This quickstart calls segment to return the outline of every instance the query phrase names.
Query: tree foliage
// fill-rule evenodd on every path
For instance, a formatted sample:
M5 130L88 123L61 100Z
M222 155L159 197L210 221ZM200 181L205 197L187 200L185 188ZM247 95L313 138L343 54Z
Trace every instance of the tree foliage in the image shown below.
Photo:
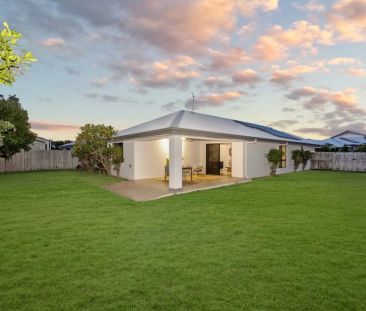
M298 168L302 161L302 155L301 150L293 150L292 153L292 159L294 162L294 168L295 172L296 172Z
M111 174L112 166L117 167L123 162L123 155L122 148L118 146L115 146L111 143L113 138L116 133L112 126L107 126L103 124L93 125L95 124L87 124L81 128L81 130L76 139L75 144L73 147L73 154L78 157L84 169L91 170L99 169L106 174Z
M3 145L3 141L5 133L13 129L15 127L10 122L2 120L0 120L0 147L4 146Z
M308 162L311 158L312 156L312 152L308 150L304 150L302 146L301 148L301 158L302 170L304 171L305 168Z
M21 54L16 54L15 49L18 45L18 41L23 35L11 29L5 21L3 24L4 28L0 31L0 84L11 85L15 82L15 74L25 67L25 66L29 66L32 62L37 61L30 51L26 51Z
M344 144L342 148L340 148L340 152L350 152L350 147L345 144Z
M273 148L269 150L268 154L265 155L270 165L270 174L271 176L275 176L276 175L276 171L282 159L282 151L278 149Z
M337 152L338 150L337 148L332 145L328 144L326 144L320 147L316 148L316 151L321 152Z
M366 152L366 144L362 144L364 145L360 145L356 147L354 151L357 152Z
M10 96L6 99L2 96L0 96L0 117L1 123L5 121L9 123L13 126L13 130L8 130L3 134L3 144L0 148L0 157L7 159L11 157L13 154L18 153L21 149L28 150L30 149L29 145L30 146L36 138L38 136L30 130L31 127L29 122L27 110L23 109L20 103L18 98L15 96Z
M312 152L308 150L304 150L304 149L302 146L300 150L293 150L292 153L292 159L294 162L294 167L295 171L297 170L299 165L301 164L302 166L302 170L304 170L308 162L311 158L312 156Z

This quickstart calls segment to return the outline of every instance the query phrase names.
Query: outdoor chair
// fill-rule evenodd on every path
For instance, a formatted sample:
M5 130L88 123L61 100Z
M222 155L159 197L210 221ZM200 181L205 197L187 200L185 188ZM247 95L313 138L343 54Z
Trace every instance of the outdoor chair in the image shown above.
M194 170L194 174L198 176L199 175L203 175L203 165L199 165L195 167Z

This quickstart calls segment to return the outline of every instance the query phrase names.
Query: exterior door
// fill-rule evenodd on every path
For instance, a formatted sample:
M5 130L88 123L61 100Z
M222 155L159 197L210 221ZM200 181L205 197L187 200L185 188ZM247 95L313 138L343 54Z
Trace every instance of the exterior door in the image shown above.
M220 144L207 144L206 147L206 173L209 174L220 175Z

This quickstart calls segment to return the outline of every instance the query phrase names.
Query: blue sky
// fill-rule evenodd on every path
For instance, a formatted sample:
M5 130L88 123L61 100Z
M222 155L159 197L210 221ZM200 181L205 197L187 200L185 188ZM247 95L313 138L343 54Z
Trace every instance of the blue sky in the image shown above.
M113 125L118 130L181 109L190 109L192 90L195 94L197 111L201 112L268 125L306 137L321 138L348 129L366 132L366 66L365 46L366 38L366 0L340 0L336 1L218 0L173 1L157 0L123 1L111 0L99 1L63 0L12 0L0 13L0 21L7 21L11 27L24 34L21 47L32 51L39 60L11 87L1 86L0 93L5 95L16 94L29 114L33 130L41 136L56 139L74 139L79 126L88 123L101 123Z

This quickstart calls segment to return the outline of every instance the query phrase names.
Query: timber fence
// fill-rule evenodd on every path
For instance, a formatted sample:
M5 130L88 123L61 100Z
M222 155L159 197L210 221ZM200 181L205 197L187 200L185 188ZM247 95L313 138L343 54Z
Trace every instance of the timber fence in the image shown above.
M44 170L64 170L75 169L78 164L78 158L72 156L71 150L32 150L30 151L22 151L14 155L8 160L0 159L0 173L15 172L41 171Z
M364 152L315 152L311 160L311 169L316 170L330 170L351 171L355 171L366 172L366 153Z

